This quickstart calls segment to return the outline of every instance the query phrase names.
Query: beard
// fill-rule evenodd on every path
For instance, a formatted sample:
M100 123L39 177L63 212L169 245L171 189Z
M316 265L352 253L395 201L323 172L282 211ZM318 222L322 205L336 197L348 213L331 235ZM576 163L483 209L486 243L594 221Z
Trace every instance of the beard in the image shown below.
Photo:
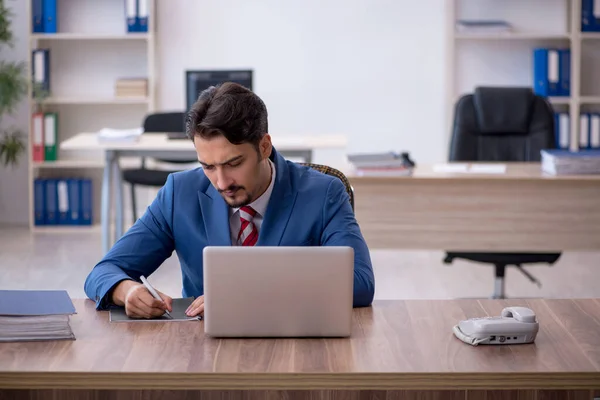
M228 205L233 208L238 208L250 204L251 200L251 195L247 192L245 188L241 186L231 186L224 190L218 190ZM233 196L229 196L224 193L228 191L234 192Z

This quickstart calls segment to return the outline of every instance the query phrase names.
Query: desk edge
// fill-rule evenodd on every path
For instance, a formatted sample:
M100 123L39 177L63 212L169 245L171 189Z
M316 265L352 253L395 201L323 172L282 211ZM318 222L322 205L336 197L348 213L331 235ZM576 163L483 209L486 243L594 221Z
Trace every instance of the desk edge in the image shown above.
M155 373L133 372L0 372L0 389L104 389L121 390L134 389L157 390L331 390L339 389L364 390L466 390L485 389L489 390L530 389L600 389L600 372L571 372L499 373L495 372L483 373L290 373L286 374L274 373Z

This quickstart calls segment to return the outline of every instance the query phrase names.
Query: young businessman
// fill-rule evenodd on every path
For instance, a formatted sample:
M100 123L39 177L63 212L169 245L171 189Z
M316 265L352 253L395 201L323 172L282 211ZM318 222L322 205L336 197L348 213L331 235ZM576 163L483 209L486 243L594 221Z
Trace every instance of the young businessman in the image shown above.
M140 282L140 275L150 276L175 250L181 263L184 297L194 296L195 300L187 311L188 316L203 314L203 248L208 245L217 246L351 246L355 253L354 284L354 307L371 305L374 294L374 278L369 252L353 213L345 187L339 179L286 160L272 147L267 124L267 110L261 99L248 89L233 83L226 83L202 92L188 114L186 122L187 134L193 141L201 168L171 174L145 213L111 249L93 269L84 283L87 297L96 301L97 309L105 309L112 304L124 306L129 317L146 318L162 315L166 309L171 311L171 297L159 292L164 301L155 300Z

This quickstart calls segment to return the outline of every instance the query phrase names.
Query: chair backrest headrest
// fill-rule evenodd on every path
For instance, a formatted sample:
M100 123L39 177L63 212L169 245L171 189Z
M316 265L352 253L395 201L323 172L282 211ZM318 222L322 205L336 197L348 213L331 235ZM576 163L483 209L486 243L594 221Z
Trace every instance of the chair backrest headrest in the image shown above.
M473 97L476 115L480 134L525 134L529 133L529 125L535 96L530 88L481 87L475 89Z

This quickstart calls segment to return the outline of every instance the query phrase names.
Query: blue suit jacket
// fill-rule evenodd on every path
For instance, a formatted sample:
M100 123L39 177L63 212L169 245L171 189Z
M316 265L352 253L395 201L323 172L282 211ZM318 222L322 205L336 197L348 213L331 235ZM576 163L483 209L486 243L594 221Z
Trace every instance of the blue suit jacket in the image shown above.
M150 276L175 250L181 263L183 284L182 297L195 297L203 295L203 247L208 246L231 246L228 205L206 177L202 168L171 174L145 213L115 244L97 265L92 269L85 282L84 289L89 298L96 301L97 309L105 309L110 306L109 297L112 288L122 280L131 279L139 282L140 275ZM354 303L355 307L371 305L374 295L374 278L369 251L354 216L345 187L339 179L286 160L273 149L271 156L277 170L276 179L260 231L257 246L351 246L355 251L354 284Z

